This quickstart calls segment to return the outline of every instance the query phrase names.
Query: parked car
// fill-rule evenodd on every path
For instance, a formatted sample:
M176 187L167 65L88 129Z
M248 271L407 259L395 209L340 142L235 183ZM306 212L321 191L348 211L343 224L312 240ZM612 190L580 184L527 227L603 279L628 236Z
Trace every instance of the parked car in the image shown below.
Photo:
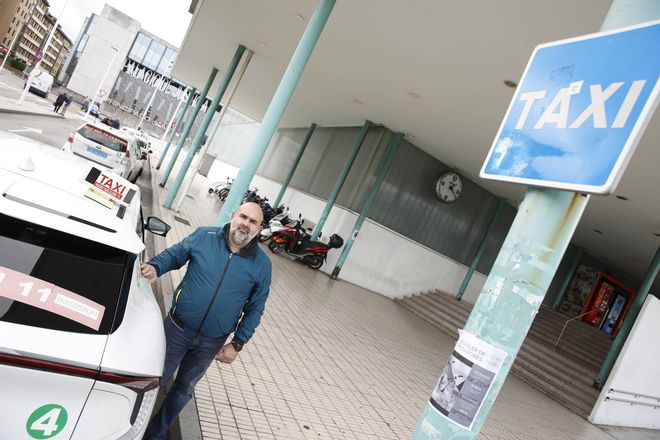
M97 117L99 117L100 113L100 105L95 102L91 104L90 116L91 115ZM81 109L82 111L87 112L88 108L89 108L90 102L86 101L82 104Z
M30 80L32 81L30 87L29 92L36 94L44 98L48 97L50 91L54 80L51 74L40 68L34 68L29 74L24 85L25 88Z
M122 127L121 130L135 136L139 147L141 152L141 159L145 160L152 151L150 142L149 138L150 136L139 129L135 129L130 127Z
M111 169L115 173L129 181L135 183L143 170L140 147L135 137L125 132L120 131L101 123L86 123L70 134L62 149Z
M152 216L143 224L139 188L89 162L27 139L0 130L0 299L0 388L4 405L0 415L0 430L2 439L47 438L78 440L101 439L141 439L155 404L165 353L165 341L160 310L148 283L141 275L139 266L144 248L143 235L145 229L164 236L170 227Z
M144 160L148 159L148 155L152 153L152 151L148 142L146 138L140 137L136 137L136 141L141 152L141 159Z

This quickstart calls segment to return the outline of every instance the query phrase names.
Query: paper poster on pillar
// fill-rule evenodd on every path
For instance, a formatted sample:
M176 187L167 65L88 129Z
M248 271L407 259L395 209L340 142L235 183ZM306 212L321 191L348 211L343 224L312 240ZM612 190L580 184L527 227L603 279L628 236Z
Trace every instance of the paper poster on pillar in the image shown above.
M454 423L470 430L496 375L501 368L506 357L506 352L481 340L474 335L463 330L459 330L459 338L453 351L430 398L430 404L439 413Z

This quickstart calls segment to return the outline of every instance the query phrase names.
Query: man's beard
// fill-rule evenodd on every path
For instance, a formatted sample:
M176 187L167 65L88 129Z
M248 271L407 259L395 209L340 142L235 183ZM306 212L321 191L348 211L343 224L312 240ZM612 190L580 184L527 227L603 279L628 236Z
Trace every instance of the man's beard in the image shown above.
M230 236L232 241L235 245L239 247L243 247L249 243L254 237L256 233L251 236L250 237L249 233L238 228L230 231Z

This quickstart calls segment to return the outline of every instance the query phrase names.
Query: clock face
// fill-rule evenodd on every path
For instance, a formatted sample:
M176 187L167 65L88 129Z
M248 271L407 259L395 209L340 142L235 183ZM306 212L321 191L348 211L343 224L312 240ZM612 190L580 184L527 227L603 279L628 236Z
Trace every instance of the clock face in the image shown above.
M453 203L459 198L463 190L463 184L460 176L456 172L450 171L445 171L440 176L436 184L436 194L440 201L447 203Z

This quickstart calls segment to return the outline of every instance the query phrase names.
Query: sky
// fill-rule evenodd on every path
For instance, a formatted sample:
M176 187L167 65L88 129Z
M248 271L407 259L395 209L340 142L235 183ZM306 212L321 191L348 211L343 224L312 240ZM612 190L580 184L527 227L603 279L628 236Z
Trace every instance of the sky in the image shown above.
M93 13L100 14L105 4L109 5L140 22L143 29L176 46L180 47L192 16L188 11L191 0L49 0L51 14L60 19L59 23L68 37L74 44L85 19ZM66 3L66 10L62 10Z

